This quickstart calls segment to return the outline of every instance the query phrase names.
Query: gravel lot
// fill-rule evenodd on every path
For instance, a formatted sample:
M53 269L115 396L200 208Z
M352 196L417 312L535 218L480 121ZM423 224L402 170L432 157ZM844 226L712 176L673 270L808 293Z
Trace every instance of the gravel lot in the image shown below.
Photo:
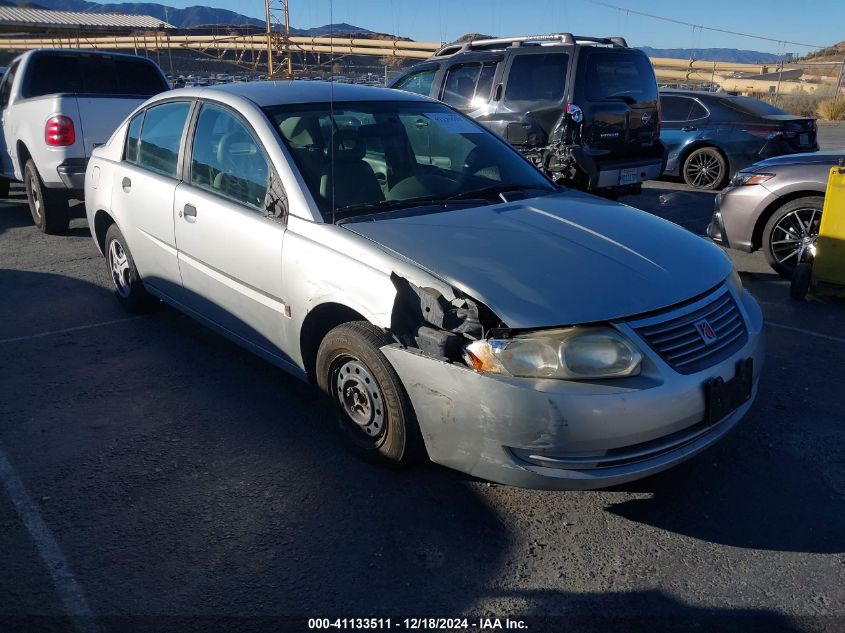
M691 461L658 476L617 489L595 492L539 492L486 484L430 464L402 472L378 471L342 450L316 392L167 307L139 319L126 316L111 295L105 269L81 216L66 237L38 234L21 197L0 203L0 472L7 485L0 496L0 630L126 630L296 630L305 627L274 616L411 617L464 614L527 617L531 631L630 630L641 624L651 630L845 631L845 412L844 309L842 302L790 302L787 285L769 270L761 255L733 255L748 289L760 300L768 325L768 359L757 402L743 423L721 443ZM658 181L625 201L702 233L712 211L713 195ZM823 143L845 146L845 126L823 127Z

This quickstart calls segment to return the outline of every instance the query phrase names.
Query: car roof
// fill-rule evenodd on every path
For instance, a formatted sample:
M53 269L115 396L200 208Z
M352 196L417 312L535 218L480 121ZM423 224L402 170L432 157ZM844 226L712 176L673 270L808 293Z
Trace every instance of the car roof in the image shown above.
M347 84L318 81L307 81L281 80L227 84L205 87L179 89L179 94L196 97L208 97L230 95L248 99L260 107L278 105L354 101L432 101L430 98L398 90L354 84Z

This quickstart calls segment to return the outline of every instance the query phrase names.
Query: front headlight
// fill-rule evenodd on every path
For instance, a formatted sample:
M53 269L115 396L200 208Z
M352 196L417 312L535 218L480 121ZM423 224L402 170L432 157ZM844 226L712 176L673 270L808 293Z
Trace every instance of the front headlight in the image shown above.
M614 378L639 374L642 355L633 343L616 330L608 327L572 327L562 329L539 331L523 334L507 339L489 339L476 341L466 347L464 356L468 365L478 371L520 377L567 379L568 380Z
M761 184L775 177L775 174L770 173L750 172L746 172L740 171L735 174L730 183L731 187Z

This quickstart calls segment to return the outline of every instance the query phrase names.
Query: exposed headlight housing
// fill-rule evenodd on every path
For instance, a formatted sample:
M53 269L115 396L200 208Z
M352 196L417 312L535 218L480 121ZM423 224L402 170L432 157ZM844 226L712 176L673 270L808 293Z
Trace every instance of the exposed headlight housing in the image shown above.
M750 172L738 171L731 180L731 186L741 186L761 184L775 177L775 174L758 172Z
M464 357L468 365L478 371L517 377L548 378L572 380L603 379L639 375L642 355L635 345L619 332L609 327L571 327L559 329L538 331L518 335L512 338L494 338L476 341L465 348Z

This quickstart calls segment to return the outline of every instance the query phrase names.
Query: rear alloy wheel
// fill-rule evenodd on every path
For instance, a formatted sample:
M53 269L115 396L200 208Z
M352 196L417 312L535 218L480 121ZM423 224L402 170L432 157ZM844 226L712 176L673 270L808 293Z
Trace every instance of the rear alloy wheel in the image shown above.
M146 291L140 278L132 256L127 247L125 239L116 224L112 224L106 233L105 244L105 256L116 297L126 310L132 312L142 312L153 303L153 299Z
M381 465L402 466L415 461L425 452L412 406L399 377L380 350L385 345L394 342L385 332L366 322L359 321L339 325L326 335L318 350L315 369L318 386L331 399L337 411L340 430L346 442L354 452Z
M727 162L720 152L714 147L705 147L693 151L685 160L683 166L683 176L686 183L694 188L706 190L713 190L721 187L725 180L727 173Z
M819 231L824 199L817 196L809 196L788 202L775 211L766 224L762 235L762 248L769 264L780 276L790 279L799 262L803 261L805 252L815 241Z
M69 224L69 202L65 191L46 187L41 178L33 161L28 159L24 169L24 182L28 203L35 226L45 234L61 234L66 232Z

